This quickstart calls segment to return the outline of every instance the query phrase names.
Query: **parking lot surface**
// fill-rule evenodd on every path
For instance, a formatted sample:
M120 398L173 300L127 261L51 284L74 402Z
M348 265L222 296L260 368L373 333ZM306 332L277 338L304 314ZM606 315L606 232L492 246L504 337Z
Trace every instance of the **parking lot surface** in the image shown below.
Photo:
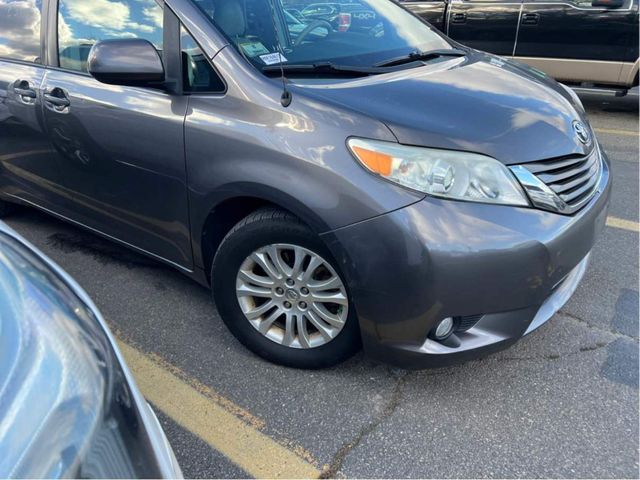
M32 210L21 209L6 222L68 271L90 294L121 341L127 359L145 395L157 410L186 477L308 476L373 477L593 477L638 478L638 194L639 167L637 98L583 97L598 138L611 158L614 189L608 224L594 250L588 273L572 300L549 323L508 350L486 358L450 368L409 372L373 363L361 354L336 368L320 371L299 371L271 365L252 355L231 336L218 316L209 292L174 270L79 229Z

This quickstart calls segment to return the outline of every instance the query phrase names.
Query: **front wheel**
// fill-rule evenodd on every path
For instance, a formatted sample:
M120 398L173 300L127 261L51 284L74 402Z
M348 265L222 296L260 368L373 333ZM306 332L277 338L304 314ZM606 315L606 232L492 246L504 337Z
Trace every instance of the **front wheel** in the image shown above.
M222 319L237 339L255 353L272 362L298 368L322 368L341 362L353 354L360 346L358 325L354 309L350 302L347 288L329 252L319 238L294 216L278 209L262 209L248 216L233 228L223 241L214 259L212 270L213 293Z

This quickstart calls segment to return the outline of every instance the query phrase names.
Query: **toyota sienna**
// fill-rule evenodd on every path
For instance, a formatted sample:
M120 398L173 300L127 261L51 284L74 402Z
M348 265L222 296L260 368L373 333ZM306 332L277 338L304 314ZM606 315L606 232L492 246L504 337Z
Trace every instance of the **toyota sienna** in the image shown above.
M243 344L267 360L294 367L317 368L341 362L362 346L370 357L408 368L437 366L474 358L505 347L544 324L571 296L584 274L591 249L604 224L610 195L609 163L590 126L578 96L537 70L459 45L391 0L358 0L346 8L313 0L313 14L305 15L305 5L279 0L2 0L0 12L0 216L9 212L12 202L33 206L171 265L212 289L220 317ZM329 20L315 10L336 13Z

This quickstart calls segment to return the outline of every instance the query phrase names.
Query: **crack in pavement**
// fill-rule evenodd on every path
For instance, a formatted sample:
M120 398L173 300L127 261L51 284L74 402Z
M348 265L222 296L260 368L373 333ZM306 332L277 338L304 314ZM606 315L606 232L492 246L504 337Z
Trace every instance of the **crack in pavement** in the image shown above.
M336 478L342 466L345 459L353 449L359 445L363 439L374 431L387 419L393 414L402 400L404 387L410 372L404 372L398 379L396 383L390 399L380 414L362 428L357 433L351 440L344 443L334 456L332 461L328 468L325 468L319 478L322 479Z
M610 330L589 322L578 316L574 314L561 310L558 313L559 315L564 316L577 323L582 324L586 326L591 329L604 333L611 335L617 338L623 338L630 339L636 341L640 338L623 333Z
M345 459L360 443L394 413L402 399L404 386L411 372L406 372L398 378L391 397L381 413L359 430L352 439L344 443L334 456L330 465L325 467L320 477L321 479L336 478L340 472ZM571 313L561 311L557 313L581 325L612 337L607 341L599 341L593 344L581 346L577 350L564 353L554 353L545 355L535 356L491 358L479 359L478 362L489 361L501 362L546 360L551 361L600 350L606 348L620 338L629 339L637 342L638 338L622 333L611 331L589 322ZM446 374L450 372L439 372L430 375Z
M495 358L491 360L498 362L509 361L523 361L546 360L552 361L570 357L576 355L582 354L583 353L596 351L607 347L616 340L612 340L607 342L598 342L593 345L579 347L578 351L573 351L562 354L551 354L536 356L510 357Z

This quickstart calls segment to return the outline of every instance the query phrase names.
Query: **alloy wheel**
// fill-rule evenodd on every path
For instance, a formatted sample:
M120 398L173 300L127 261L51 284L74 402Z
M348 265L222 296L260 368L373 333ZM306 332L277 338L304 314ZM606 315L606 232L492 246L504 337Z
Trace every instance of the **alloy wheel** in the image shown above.
M236 280L236 295L240 306L246 318L256 330L269 339L277 343L288 347L306 349L321 346L333 340L342 330L348 318L348 300L345 286L337 273L322 256L305 248L289 244L273 244L259 248L248 256L240 266Z

